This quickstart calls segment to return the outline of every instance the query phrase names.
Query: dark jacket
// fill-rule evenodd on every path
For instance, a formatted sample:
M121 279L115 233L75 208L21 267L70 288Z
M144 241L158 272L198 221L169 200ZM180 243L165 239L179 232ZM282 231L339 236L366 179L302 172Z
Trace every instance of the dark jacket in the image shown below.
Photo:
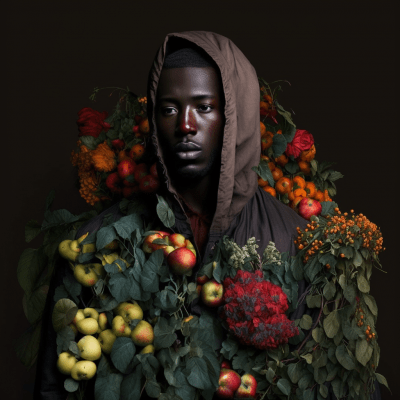
M225 98L225 122L217 203L203 259L207 260L216 242L226 234L242 247L251 236L258 240L260 255L271 240L275 243L280 252L289 252L292 256L297 252L294 243L297 227L304 228L307 222L291 209L258 187L256 173L250 168L258 164L261 150L260 146L259 87L256 73L253 67L240 50L228 39L215 33L195 31L169 34L157 53L149 75L147 105L153 146L159 160L160 174L163 178L161 184L161 191L173 210L176 218L176 223L173 230L182 234L196 245L189 220L168 175L163 156L158 140L153 110L155 104L157 87L163 63L169 47L168 43L171 38L178 37L188 40L201 47L213 58L220 70ZM54 305L53 296L55 286L61 284L63 274L71 273L68 268L60 267L53 280L49 293L43 320L43 329L37 371L35 399L66 399L66 393L61 385L65 378L58 373L56 366L57 357L56 352L55 334L51 325L51 312ZM100 228L104 215L112 213L116 220L122 216L117 205L103 213L79 230L77 237L87 232L93 232ZM307 313L315 317L303 302L290 317L296 319ZM307 289L304 281L300 282L299 297ZM374 400L380 399L379 388L375 393ZM330 389L329 399L335 399Z

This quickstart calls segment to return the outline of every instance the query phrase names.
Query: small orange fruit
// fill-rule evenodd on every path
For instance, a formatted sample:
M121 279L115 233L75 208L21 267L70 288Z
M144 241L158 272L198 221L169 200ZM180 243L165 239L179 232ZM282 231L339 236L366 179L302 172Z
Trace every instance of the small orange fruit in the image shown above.
M324 195L322 191L318 190L317 190L314 196L314 199L320 201L320 202L324 201Z
M279 165L283 167L284 166L288 163L288 157L283 153L282 155L276 158L275 157L275 162Z
M125 150L121 150L118 154L118 161L119 163L126 159L130 159L130 158L126 151Z
M263 122L260 121L260 132L262 137L267 131L266 130L266 128Z
M263 187L269 185L268 181L263 180L260 176L258 179L258 186Z
M272 146L273 142L273 137L265 133L261 138L261 147L263 152L266 148L267 149Z
M144 134L148 134L150 130L149 127L149 123L147 117L140 122L139 127L140 132L142 132Z
M287 177L282 177L276 182L275 187L276 191L280 194L284 194L289 192L291 188L291 182L289 178Z
M304 189L306 185L306 181L300 176L295 176L293 179L293 183L294 187L296 185L301 188Z
M275 181L277 181L283 176L283 172L281 168L277 166L276 166L274 170L272 171L272 175Z
M137 144L133 146L130 151L129 156L135 161L139 160L143 155L145 151L145 149L143 145L141 144Z
M276 197L276 192L274 188L270 186L266 186L262 188L264 189L263 190L268 193L275 197Z
M294 193L291 189L288 193L288 199L291 201L293 201L295 197L294 194Z
M293 193L295 197L295 198L300 197L307 197L307 194L305 190L301 188L296 188L298 189L295 189Z
M315 157L316 151L315 145L313 144L310 149L302 151L300 155L300 159L303 161L310 162Z
M314 198L315 194L316 194L317 190L314 183L312 182L306 182L306 185L305 190L307 194L307 197L312 198Z
M300 169L305 175L309 175L311 171L311 167L309 162L301 160L299 160L298 163Z

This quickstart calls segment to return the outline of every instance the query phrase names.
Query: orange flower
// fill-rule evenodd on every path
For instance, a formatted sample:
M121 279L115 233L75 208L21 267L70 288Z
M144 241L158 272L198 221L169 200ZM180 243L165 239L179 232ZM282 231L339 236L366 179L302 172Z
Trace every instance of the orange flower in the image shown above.
M108 143L104 142L99 144L96 149L92 151L92 159L96 170L99 171L109 172L115 169L117 165L116 160L115 154L107 144Z

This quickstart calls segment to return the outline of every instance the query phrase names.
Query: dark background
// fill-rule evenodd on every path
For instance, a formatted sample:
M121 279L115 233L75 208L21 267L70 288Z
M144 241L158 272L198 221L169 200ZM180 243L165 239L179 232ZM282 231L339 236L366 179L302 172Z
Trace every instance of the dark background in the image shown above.
M378 332L382 359L377 371L387 377L393 393L383 388L383 399L396 398L400 393L397 387L399 351L397 346L398 324L396 294L400 275L397 260L398 199L397 195L399 131L397 123L399 81L395 58L399 45L396 1L332 2L303 1L257 2L247 0L240 2L229 1L163 2L103 1L15 2L2 7L2 44L3 52L2 119L1 177L3 201L1 251L1 361L0 366L1 398L29 400L36 370L27 371L15 356L12 343L28 326L22 307L22 290L17 282L16 271L19 256L28 245L24 242L24 224L31 219L42 221L45 198L53 187L56 192L55 208L66 208L76 214L88 209L75 187L75 172L68 159L77 139L76 114L83 107L112 111L117 96L109 97L110 90L101 91L96 104L88 99L94 87L127 86L137 94L145 95L147 74L156 52L167 33L188 30L213 31L228 37L240 48L254 66L258 74L268 81L283 79L290 81L279 98L284 107L294 111L294 120L299 129L306 129L314 135L318 160L337 161L336 168L346 176L337 182L338 194L335 198L343 212L354 208L356 213L363 213L381 228L387 250L380 257L387 274L374 269L371 292L379 305ZM41 245L39 240L32 247Z

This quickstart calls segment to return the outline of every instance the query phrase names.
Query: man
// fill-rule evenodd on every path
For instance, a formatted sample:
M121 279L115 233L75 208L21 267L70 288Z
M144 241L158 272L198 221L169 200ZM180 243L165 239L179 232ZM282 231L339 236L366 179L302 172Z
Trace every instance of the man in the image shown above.
M257 184L257 174L250 168L258 164L260 156L259 97L259 85L255 70L240 50L228 38L209 32L185 32L168 35L156 56L148 79L148 100L147 107L154 149L158 157L161 180L161 192L173 210L176 218L174 229L193 242L201 261L206 261L216 242L226 234L242 247L251 236L258 240L260 254L270 241L274 241L279 251L294 255L296 251L293 240L296 235L296 227L304 228L307 222L286 206L259 188ZM54 287L62 282L62 273L53 282L45 312L42 342L38 363L38 375L35 390L37 399L65 399L62 381L55 370L56 358L55 335L52 329L50 316L53 305ZM122 216L117 205L100 215L78 231L77 238L88 231L93 232L100 228L104 215L112 213L115 220ZM308 311L303 303L292 314L291 319L299 318ZM299 296L305 291L305 282L300 282ZM329 399L335 398L330 390Z

